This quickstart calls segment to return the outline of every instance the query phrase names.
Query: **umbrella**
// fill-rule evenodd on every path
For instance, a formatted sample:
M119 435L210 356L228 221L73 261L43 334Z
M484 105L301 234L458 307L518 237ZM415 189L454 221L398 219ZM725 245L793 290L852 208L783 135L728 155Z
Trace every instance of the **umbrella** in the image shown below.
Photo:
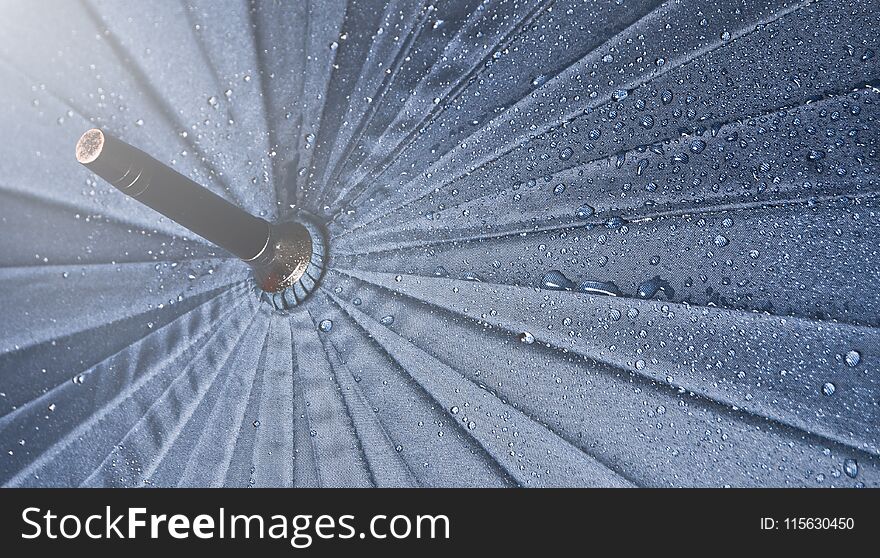
M0 483L15 486L875 486L880 483L878 186L880 102L876 2L786 1L520 0L260 2L6 1L0 28L0 171L0 298ZM93 127L134 147L263 223L300 222L315 243L305 283L265 292L244 261L109 185L73 158L78 137ZM219 229L242 230L218 217Z

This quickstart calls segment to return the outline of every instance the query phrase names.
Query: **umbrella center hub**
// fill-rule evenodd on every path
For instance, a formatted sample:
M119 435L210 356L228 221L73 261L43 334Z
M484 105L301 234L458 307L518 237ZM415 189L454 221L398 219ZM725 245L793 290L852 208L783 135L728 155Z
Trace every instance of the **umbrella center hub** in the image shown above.
M273 256L265 261L259 261L260 255L250 263L254 269L254 278L259 289L261 300L277 311L284 312L304 303L319 286L324 275L327 260L329 256L326 229L315 217L305 213L300 213L291 221L274 224L269 242L271 250L266 251Z

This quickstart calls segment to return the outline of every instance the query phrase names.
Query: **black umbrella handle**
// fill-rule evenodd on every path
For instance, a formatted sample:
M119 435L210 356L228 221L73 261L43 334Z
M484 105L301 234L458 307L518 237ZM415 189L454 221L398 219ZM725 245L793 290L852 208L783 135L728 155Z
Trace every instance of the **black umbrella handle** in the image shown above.
M311 258L312 245L310 236L306 228L295 223L274 225L241 209L138 149L98 129L93 129L84 133L76 144L76 156L78 161L119 190L162 214L205 239L228 251L252 266L262 289L269 291L280 291L297 281L305 271Z

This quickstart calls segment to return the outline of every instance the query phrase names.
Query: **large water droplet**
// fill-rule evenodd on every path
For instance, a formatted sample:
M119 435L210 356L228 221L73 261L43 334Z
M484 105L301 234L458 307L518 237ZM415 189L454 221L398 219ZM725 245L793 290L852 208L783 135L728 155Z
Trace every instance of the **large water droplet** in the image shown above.
M576 211L576 216L578 219L585 220L591 217L595 212L594 208L588 205L581 205Z
M551 270L544 275L541 280L541 287L550 290L564 290L568 291L576 289L576 285L570 280L559 270Z
M584 293L593 295L616 296L620 296L622 293L615 283L609 281L589 280L583 280L578 286L578 291Z
M663 279L659 276L655 276L639 285L637 292L638 297L646 299L652 299L658 292L662 291L668 299L672 299L674 296L674 290L667 281Z
M847 352L845 356L845 363L850 367L854 367L858 365L861 359L861 356L859 352L854 350L850 350L852 351Z
M844 463L844 470L845 474L851 478L856 478L858 471L858 462L854 459L846 459Z

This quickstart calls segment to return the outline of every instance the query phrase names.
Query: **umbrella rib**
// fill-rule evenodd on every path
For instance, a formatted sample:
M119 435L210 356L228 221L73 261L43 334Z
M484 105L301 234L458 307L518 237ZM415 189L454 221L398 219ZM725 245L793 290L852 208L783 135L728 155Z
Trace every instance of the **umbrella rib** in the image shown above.
M80 117L83 121L91 121L85 110L70 98L65 98L48 87L44 91L54 100L63 106L67 107L74 112L76 116ZM17 64L0 51L0 64L6 65L13 71L23 76L30 81L34 83L38 83L42 80L38 79L28 71Z
M392 446L390 434L380 420L374 417L368 399L348 368L332 339L320 336L321 343L328 358L334 379L343 397L343 403L348 417L357 433L356 439L363 458L368 468L373 485L378 487L387 486L419 486L417 476L407 461L398 457L396 452ZM381 463L388 463L389 459L377 454L374 447L367 447L362 441L369 431L377 432L384 443L385 453L395 464L391 466L399 470L394 474L384 474ZM356 405L368 412L364 415L356 414L353 409ZM314 327L318 326L319 318L309 311ZM353 323L345 313L341 315ZM334 362L333 356L339 361Z
M804 0L800 3L780 10L775 16L758 22L747 30L737 30L729 41L718 39L706 47L696 50L689 56L684 56L669 62L660 69L651 72L628 85L628 90L643 86L674 70L688 65L766 26L795 12L818 0ZM384 212L357 223L337 236L340 237L351 234L425 198L439 188L444 188L462 177L464 173L455 175L448 179L442 172L443 178L439 186L424 187L422 192L411 199L405 200ZM505 143L503 148L493 150L491 154L485 155L474 165L469 165L468 169L480 169L500 159L515 149L520 144L516 137ZM584 110L578 110L548 123L537 131L532 131L529 135L546 134L573 120L582 114ZM589 105L596 109L613 102L611 91L599 97ZM451 157L452 151L448 151L431 165L428 170L438 167ZM510 108L489 123L500 121L510 113ZM489 128L488 124L470 136L472 137ZM407 184L411 186L416 179L411 179ZM553 78L558 79L565 71ZM519 108L517 104L511 108Z
M300 76L298 92L296 99L302 99L305 93L306 73L310 57L309 52L309 38L311 34L311 20L310 16L312 9L312 5L311 0L304 0L304 11L302 41L302 61L303 75ZM305 104L297 101L296 106L298 107L299 115L297 122L297 137L302 136L303 126L305 119L304 109ZM297 187L294 192L287 192L292 195L293 201L295 205L300 205L301 201L302 187ZM298 172L299 159L300 155L296 153L294 167L290 172Z
M263 70L266 67L262 36L260 32L261 26L257 25L255 9L252 7L247 10L251 28L253 30L252 37L257 64L259 68L257 74L259 81L260 92L265 130L268 138L270 150L278 148L278 140L275 128L270 119L269 92ZM283 187L283 181L274 178L280 176L278 158L272 158L271 168L272 172L272 180L275 185L274 190L274 203L271 210L277 217L279 214L279 205L283 199L279 189Z
M255 310L250 321L241 324L239 334L234 341L229 342L228 350L224 350L219 362L214 363L213 370L208 382L199 389L196 401L187 408L182 410L184 416L178 415L169 437L164 425L151 424L149 430L163 430L163 438L156 451L148 456L150 462L141 472L141 481L147 481L162 463L171 447L177 440L202 400L204 395L227 367L237 345L255 322L257 315ZM139 418L120 439L122 444L128 447L132 446L125 441L135 433L142 424L155 422L150 415L160 415L163 411L160 406L166 396L172 396L177 404L181 402L174 392L175 384L183 378L187 378L192 381L188 374L195 362L195 357L187 366L183 367L180 372L152 402ZM91 486L104 484L98 476L102 469L106 469L114 455L112 450L99 465L81 482L80 486ZM207 353L214 337L205 341L202 349ZM219 321L218 326L223 324Z
M424 367L433 371L427 375L433 378L438 370L448 370L455 379L456 390L462 389L463 384L471 387L461 391L485 394L489 399L489 406L497 405L507 409L511 416L521 415L528 421L517 426L523 430L544 430L565 447L584 457L592 468L599 467L593 472L606 476L602 484L607 484L611 479L606 477L608 473L620 479L613 484L625 486L634 485L635 481L620 471L612 467L600 458L575 445L548 425L538 420L519 408L513 406L493 393L482 389L469 378L437 357L426 352L388 328L380 327L374 318L359 310L350 307L342 300L325 290L329 298L346 313L408 374L417 382L431 400L442 406L446 407L442 398L436 391L441 388L434 386L420 373L414 373L412 366L401 360L405 352L416 352L417 356L405 355L420 361L419 369ZM500 458L498 448L493 448L483 439L476 435L476 431L452 415L451 419L463 433L475 441L500 468L504 470L521 486L527 486L527 479L511 464L503 462ZM408 351L401 347L388 346L405 344ZM530 448L538 454L538 447Z
M341 397L342 406L355 434L354 438L361 457L369 474L371 484L376 487L387 486L417 486L415 473L406 461L396 457L387 431L379 420L373 420L368 426L361 416L354 413L352 407L358 404L361 409L365 408L366 398L357 383L353 381L352 373L342 361L342 357L331 340L319 335L318 339L330 369L334 382ZM381 465L374 464L374 460L387 463L387 459L383 459L376 454L376 449L371 447L369 452L363 441L369 430L378 431L382 437L386 455L394 456L394 468L399 470L395 475L381 475ZM308 310L308 314L311 319L312 326L317 332L319 319L312 310ZM334 357L339 361L334 363Z
M290 320L291 331L296 343L295 360L302 399L307 402L304 414L307 422L310 442L315 460L319 486L357 487L374 485L373 478L363 454L363 449L352 428L351 413L345 401L328 353L321 340L311 312L307 310L293 315Z
M491 59L491 52L462 77L458 79L446 99L446 103L442 102L435 106L414 126L412 131L395 146L391 153L379 161L377 167L371 170L363 169L358 178L359 182L342 189L334 203L338 203L353 190L352 201L355 201L366 192L389 167L412 146L419 136L419 130L431 125L442 113L441 107L457 99L467 88L473 79L479 76L486 67L486 61ZM658 8L666 6L659 1L624 29L601 42L560 70L556 75L561 75L606 45L631 27L656 14ZM537 7L499 41L498 45L510 43L514 38L539 17L555 0L547 0ZM532 94L534 90L528 90L517 102L521 101ZM478 130L466 137L472 137Z
M314 154L309 164L309 168L314 168L315 160L318 154L319 145L326 143L321 140L328 134L334 134L334 130L327 129L327 121L326 116L337 109L329 105L329 96L330 84L337 80L335 78L340 70L341 66L336 63L337 58L340 48L333 49L332 61L330 67L330 74L326 82L320 114L318 120L319 126L316 134L317 138L314 148ZM297 199L298 203L310 208L315 209L319 207L313 203L309 203L311 188L300 188L298 193L302 194ZM345 32L347 22L349 21L350 9L353 4L346 2L345 14L341 24L341 29ZM312 182L310 177L309 182L309 186L316 187ZM328 138L327 144L332 144L332 138ZM345 83L344 79L338 81Z
M412 131L405 137L400 140L390 153L377 162L378 166L385 165L380 171L364 169L363 162L357 163L355 170L361 170L359 180L363 181L366 175L377 173L373 179L385 172L390 165L409 149L419 136L419 131L434 122L443 112L442 108L457 99L467 88L486 68L486 62L491 59L491 52L466 72L457 77L454 83L450 84L448 91L444 93L443 102L431 106L428 112L412 127ZM501 45L508 44L546 10L556 0L543 0L507 32L501 38L491 51L495 51ZM356 199L370 187L373 183L359 182L351 185L342 187L330 205L335 206L341 204L351 192L355 191L351 198ZM449 40L447 47L461 35L461 30ZM437 66L439 62L435 62L432 66L432 70ZM383 130L387 130L391 122ZM471 16L478 13L474 11Z
M735 401L727 401L711 394L701 387L695 387L666 381L671 388L680 388L717 403L722 406L738 406L742 412L763 420L770 421L809 435L873 456L880 454L880 449L865 447L830 431L822 432L812 430L780 415L763 414L749 405L741 405ZM397 283L384 284L378 281L369 279L362 274L348 270L334 270L340 273L382 289L400 294L470 319L479 319L472 314L475 310L468 311L440 305L427 298L418 297L415 293L402 290L389 286ZM595 350L587 347L581 349L568 347L569 351L579 354L595 363L607 365L613 369L625 371L639 376L653 382L663 382L644 370L634 369L610 358L597 354ZM764 319L760 314L732 309L712 308L718 315L741 316L758 319ZM791 317L771 316L775 318L812 326L826 322L799 317ZM864 335L878 335L880 328L864 326L845 326ZM532 297L536 289L517 286L503 285L506 289L527 292ZM507 324L497 321L497 327L516 335L520 333ZM663 304L686 311L688 306L670 301ZM579 293L562 293L555 291L540 291L558 295L585 296ZM419 276L409 276L424 282L438 279ZM373 273L380 279L394 275L385 273ZM445 280L454 283L461 283L473 286L474 282ZM566 348L551 341L553 347ZM650 303L650 300L639 300L640 303ZM634 303L637 299L628 299L628 303ZM540 335L535 335L536 341Z
M194 6L186 4L186 0L177 0L186 20L188 29L193 40L197 46L202 58L207 64L207 68L217 89L222 90L223 86L221 78L213 58L205 45L201 35L195 32L196 27L196 23L193 18L192 13ZM230 114L234 118L231 107L228 107Z
M408 30L402 46L398 49L390 66L391 73L385 74L374 96L359 120L341 153L337 156L329 173L322 174L321 187L316 204L319 208L324 202L328 185L337 182L342 167L357 146L366 128L372 120L397 77L398 72L424 28L422 23L426 21L431 12L427 10L425 4L427 0L423 0L421 7L420 14L415 20L412 28ZM363 78L364 72L362 67L359 81ZM334 150L328 158L328 165L333 156ZM391 7L391 3L387 7Z
M314 479L317 487L325 487L321 466L321 462L315 440L311 435L312 428L311 407L306 401L302 375L297 358L297 348L298 336L293 327L292 321L288 320L292 342L291 359L291 380L294 397L294 404L293 425L294 435L293 452L290 457L292 461L303 451L297 446L306 443L308 453L314 468ZM300 480L295 471L294 476L295 481Z
M51 400L59 388L68 384L72 377L77 377L82 373L96 368L123 354L129 348L125 348L88 367L85 371L79 370L71 376L66 377L63 381L47 388L36 397L23 402L19 402L12 411L0 416L0 432L4 431L23 411L36 404L41 404ZM165 326L138 339L132 341L132 344L140 343L144 339L161 331L166 327L190 313L216 301L221 297L229 293L229 289L218 289L215 293L195 307L177 316ZM91 329L110 326L123 320L118 320ZM142 313L123 319L134 319L147 313ZM90 330L84 330L78 333Z
M109 413L127 400L150 379L170 365L173 358L188 354L189 350L214 334L216 330L207 329L200 335L186 342L176 355L166 358L152 368L151 372L137 376L133 382L123 387L103 405L89 415L87 419L79 423L51 445L25 467L20 470L10 479L5 482L6 486L24 485L30 476L64 454L64 450L78 440L83 441L86 433ZM136 345L132 345L91 368L91 370L97 370L99 366L107 365L115 358L120 358ZM189 315L189 311L154 333L153 335L160 335ZM224 311L218 322L226 319L241 302L240 301ZM197 309L204 309L218 300L219 296L200 305ZM47 398L52 392L70 384L61 384L52 390L38 399ZM13 419L8 415L2 419L7 422ZM22 410L20 408L12 414L17 415Z
M346 320L365 336L370 341L373 348L380 357L386 361L401 369L406 376L416 384L418 392L430 406L433 410L435 403L439 403L425 387L413 378L406 369L389 353L388 349L376 340L368 329L351 314L348 309L326 290L322 288L328 303L337 309ZM464 436L470 444L474 444L481 455L486 454L481 459L482 463L488 462L495 475L502 473L507 483L513 482L516 486L520 486L515 481L511 481L510 476L494 457L470 435L465 432ZM336 347L337 352L341 353L336 341L331 339L331 343ZM407 468L415 475L415 470L406 462ZM440 405L444 418L446 415L446 410ZM456 429L461 428L456 423ZM419 485L423 484L419 479ZM383 431L385 428L382 423Z
M815 196L805 196L783 197L752 201L739 201L735 198L726 197L703 199L701 203L673 204L650 211L626 213L621 210L607 210L607 214L619 215L628 223L642 223L665 218L736 212L741 214L766 209L786 208L839 201L843 194L850 200L863 200L874 201L880 194L880 188L850 193L838 193ZM406 249L418 249L433 246L472 242L501 240L509 237L581 230L586 226L601 227L606 224L601 218L585 221L571 221L523 226L518 223L516 227L482 233L464 229L461 236L408 241L404 240L384 243L373 243L364 250L353 251L345 251L345 244L336 249L335 257L353 257L377 254L393 254Z
M0 194L28 201L34 202L61 210L70 211L76 214L82 213L94 218L103 218L105 223L129 227L135 232L141 232L149 234L159 234L170 239L180 235L155 228L147 228L142 224L113 215L107 215L103 213L95 213L100 208L78 206L67 201L43 196L38 193L38 189L21 190L13 189L0 182ZM212 246L199 236L193 235L189 237L180 237L185 241L191 241L206 246ZM181 229L183 233L187 233L186 229Z
M170 126L176 129L183 129L187 128L177 118L173 109L154 86L142 68L136 63L135 58L129 55L127 50L94 8L87 0L80 0L81 6L96 27L107 31L104 37L108 45L121 64L142 90ZM219 170L211 160L209 154L198 145L191 133L182 139L197 157L204 169L220 183L223 191L227 194L239 205L245 203L238 190L231 187L226 178L226 174Z
M45 342L49 336L63 335L68 336L86 331L96 326L105 325L109 322L98 323L90 315L70 324L62 324L66 327L60 328L54 327L50 329L46 322L31 323L31 329L23 336L16 337L10 330L6 330L7 338L2 340L0 345L7 348L6 353L20 352L28 350ZM17 271L17 277L4 276L3 280L30 278L36 273L48 274L52 269L47 266L35 266L37 267L13 268L6 268L7 273L11 270ZM232 288L244 282L239 278L235 278L226 283L213 288ZM155 293L151 301L158 303L167 303L168 299ZM203 293L210 290L206 285L199 285L199 289L194 289L189 292ZM118 290L113 293L119 296L126 294L123 290L123 284L118 284ZM63 272L71 269L59 267L57 271L57 277L61 280ZM110 264L100 264L109 269L121 267ZM152 265L142 266L146 272ZM107 319L109 315L101 315L100 319ZM116 312L117 316L121 315L121 310ZM23 285L20 280L17 285ZM179 282L176 286L183 285ZM13 350L8 350L11 346Z
M748 121L782 114L795 110L799 111L812 104L825 104L845 96L848 91L867 89L872 90L878 83L877 79L844 86L826 94L822 99L817 101L817 97L811 96L789 105L770 108L761 112L740 117L715 124L719 136L729 129L744 125ZM591 158L572 166L561 169L552 175L553 183L561 177L582 169L586 174L591 169L617 157L625 160L628 155L636 152L641 148L633 148ZM398 230L407 223L420 217L416 216L398 223L393 226L381 228L370 228L369 234L380 235ZM462 206L497 197L497 193L491 192L457 204L454 209L449 209L444 211L460 211ZM678 132L662 136L646 147L653 147L664 148L668 142L681 134ZM354 231L344 230L334 236L332 240L340 240ZM563 224L559 228L574 227L590 223L580 221L567 225ZM694 134L696 130L690 129L683 133L685 139ZM504 234L518 234L521 230ZM433 244L434 240L428 240L425 244ZM557 227L557 225L544 225L543 227ZM528 226L527 230L539 230ZM447 242L452 240L442 240L438 242ZM414 246L417 241L410 241ZM454 185L455 181L447 185ZM474 238L483 238L481 235Z
M250 398L254 388L257 366L245 366L252 361L243 362L245 350L235 356L237 363L243 365L237 369L242 373L232 372L226 374L222 390L212 408L205 428L202 429L187 458L185 470L180 475L176 485L180 487L193 486L203 486L218 487L223 485L233 457L235 447L234 440L229 434L245 431L244 418ZM263 342L260 347L264 347L267 330L267 323L264 319L261 323ZM234 387L247 386L247 393L241 393L235 398ZM212 472L209 480L204 477L205 464ZM256 356L256 362L264 351L262 349L247 357ZM213 468L208 461L214 461ZM234 423L238 428L231 427Z
M296 486L301 472L300 465L306 461L306 454L296 455L298 449L296 415L299 410L292 361L293 346L287 318L279 314L269 316L270 323L264 355L260 362L258 374L261 378L261 387L256 403L257 428L250 453L251 464L254 469L253 479L254 485Z

